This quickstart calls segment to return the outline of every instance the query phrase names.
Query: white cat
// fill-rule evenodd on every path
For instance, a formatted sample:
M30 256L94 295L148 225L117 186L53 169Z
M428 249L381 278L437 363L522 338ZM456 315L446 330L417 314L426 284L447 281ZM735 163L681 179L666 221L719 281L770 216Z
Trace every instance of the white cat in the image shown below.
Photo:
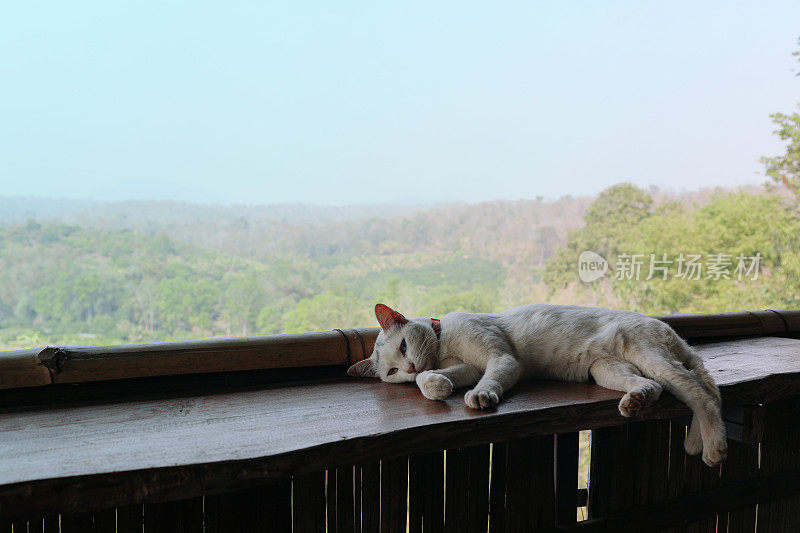
M496 407L501 396L521 378L548 378L571 381L588 381L590 375L600 386L626 392L618 405L622 416L630 417L654 402L665 388L690 407L695 416L683 445L689 454L703 453L703 461L712 467L725 459L727 448L724 425L721 418L721 397L715 383L692 348L665 323L638 313L594 308L540 304L525 305L496 314L449 313L440 320L428 318L406 319L403 315L383 304L376 304L375 314L382 329L370 357L351 366L347 373L354 376L373 377L395 383L415 381L425 397L434 400L446 399L456 388L475 386L465 394L465 402L470 408L481 409Z

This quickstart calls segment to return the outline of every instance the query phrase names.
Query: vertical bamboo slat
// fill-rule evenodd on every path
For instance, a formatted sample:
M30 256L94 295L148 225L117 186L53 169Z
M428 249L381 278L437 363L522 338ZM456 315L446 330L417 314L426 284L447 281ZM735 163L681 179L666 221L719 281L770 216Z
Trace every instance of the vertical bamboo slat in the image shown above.
M330 469L325 471L325 501L326 509L325 513L326 517L326 528L328 532L335 532L336 528L336 469Z
M507 449L508 447L506 442L496 442L491 445L491 468L489 506L489 533L505 533L507 520L506 500L507 468Z
M50 513L45 516L43 520L42 533L60 533L60 518L59 514L55 513ZM119 533L124 533L124 531L118 528L117 531Z
M425 497L424 493L425 479L425 465L423 457L419 455L411 455L409 458L409 533L421 533L423 530L423 513Z
M529 506L533 468L532 454L533 438L514 439L507 442L506 499L506 507L507 529L510 533L525 532L531 531L533 527L531 519L531 510Z
M636 505L644 505L665 499L668 493L669 422L655 421L643 421L627 425L626 446L629 456L627 482L631 484L631 504Z
M61 514L61 532L66 533L72 533L95 532L94 521L94 517L92 513L85 513L83 514Z
M203 525L207 533L249 530L263 530L290 531L292 526L292 511L291 507L292 487L291 480L286 479L251 488L238 491L229 494L206 496L203 503ZM147 509L145 509L145 519L147 524ZM186 531L196 531L193 527Z
M445 511L444 507L445 489L445 472L444 451L439 451L421 456L421 463L424 469L424 484L422 488L423 509L423 529L425 533L442 533L445 529Z
M556 498L556 522L560 525L574 524L577 519L576 502L578 471L579 437L579 432L557 434L555 442L556 450L555 482Z
M683 423L671 421L669 424L669 432L668 483L667 492L668 498L675 498L684 494L685 490L685 471L686 455L683 444L685 437L687 428ZM666 529L664 533L682 533L685 529L684 524Z
M407 456L389 459L381 462L381 477L380 520L382 532L399 533L405 533L406 529L407 508L406 504L407 500L408 460Z
M146 532L162 532L166 533L173 532L178 533L198 531L202 530L203 524L203 498L192 498L192 499L169 502L153 503L144 504L144 523Z
M225 509L225 499L223 495L207 495L203 497L204 514L203 518L204 524L204 531L208 533L219 533L225 530L223 526L226 519L227 513Z
M28 533L42 533L44 530L44 520L40 518L32 519L28 520L26 525ZM110 531L114 531L113 529ZM25 529L22 530L25 531Z
M297 533L324 533L326 528L325 476L325 471L293 477L293 531Z
M338 533L349 533L355 530L354 480L354 467L348 466L329 471L336 476L335 489L335 530L329 516L329 533L335 531Z
M787 400L767 405L766 421L761 449L761 475L767 475L787 470L800 468L800 411L800 400L796 397ZM791 497L759 504L757 520L759 531L800 531L800 494Z
M271 484L241 490L226 494L207 496L203 499L202 525L207 533L240 531L247 530L262 530L273 527L279 517L275 516L270 512L273 508L272 493L274 489ZM289 490L288 483L281 483L282 487L281 494ZM145 523L149 522L146 507L145 512ZM194 523L187 531L196 531ZM283 524L289 523L285 518ZM188 509L180 512L188 513Z
M376 462L361 466L361 529L362 533L373 533L380 530L380 506L381 502L380 463Z
M40 522L36 520L16 520L9 522L0 522L0 531L5 532L12 532L16 533L20 531L25 532L34 531L38 533L43 529Z
M143 526L143 505L132 505L130 506L120 507L116 509L117 521L117 533L141 533Z
M469 493L467 506L468 528L468 533L486 533L488 523L489 501L489 469L490 461L488 444L466 448L469 466L468 480L467 485Z
M670 421L653 421L645 423L652 434L645 434L642 445L646 448L653 447L653 451L648 458L649 462L645 462L645 459L640 459L637 469L651 472L647 480L648 503L654 503L666 500L669 496L669 465L670 443Z
M354 493L353 491L354 503L353 501L354 509L354 518L353 533L360 533L361 529L362 505L362 473L361 469L357 464L353 468L353 485Z
M444 529L444 455L442 451L411 456L409 463L410 480L409 491L409 533L442 533Z
M631 459L627 444L627 425L593 430L591 440L591 453L588 502L588 512L590 518L606 516L626 507L631 499L631 488L628 482Z
M445 532L450 533L460 533L466 531L468 526L469 484L469 459L466 449L458 448L446 450L445 475Z
M4 533L9 533L21 531L26 532L28 527L28 522L23 520L18 520L16 521L6 521L0 522L0 531Z
M554 436L547 436L522 438L509 441L507 451L506 506L507 510L508 531L513 532L530 531L535 528L549 528L555 525L554 450Z
M720 467L710 468L703 462L701 456L688 456L686 459L686 489L689 494L715 488L719 486L720 472ZM717 515L712 515L697 521L691 522L686 526L686 533L716 533Z
M290 531L292 523L292 483L290 479L286 479L269 483L264 489L264 503L265 515L271 528L277 531Z
M94 521L94 530L98 532L112 532L116 530L116 510L112 508L105 510L95 512L93 517Z
M742 481L753 479L758 476L758 445L741 443L729 439L728 444L728 456L722 467L720 484L727 485ZM738 533L751 532L755 531L756 505L731 511L725 515L720 515L718 531L723 531L729 533Z
M555 475L553 463L555 458L555 435L550 435L534 437L533 458L534 471L532 473L534 490L531 496L534 524L537 529L549 529L555 527ZM577 474L575 482L577 494Z

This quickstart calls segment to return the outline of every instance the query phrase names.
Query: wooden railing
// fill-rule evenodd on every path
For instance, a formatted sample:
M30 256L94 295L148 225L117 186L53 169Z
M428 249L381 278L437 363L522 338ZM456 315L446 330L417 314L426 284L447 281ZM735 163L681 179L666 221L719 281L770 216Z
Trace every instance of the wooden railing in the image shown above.
M343 377L345 365L369 354L376 330L345 330L304 335L114 347L40 349L0 355L0 375L7 371L0 403L0 531L398 531L659 531L755 531L794 531L800 527L800 314L800 310L661 317L694 343L721 388L730 438L728 461L713 469L682 451L688 409L667 394L634 421L622 418L615 407L622 394L587 383L530 382L519 385L492 413L466 409L459 393L444 403L425 400L413 385L401 386ZM592 430L589 488L578 488L579 430ZM588 520L578 521L577 508L585 506ZM43 369L47 374L37 383L30 378Z
M349 364L369 356L380 328L341 329L320 332L235 338L87 347L48 347L0 353L0 389L162 376L235 372L287 368L306 368ZM667 323L684 338L698 340L753 335L786 335L800 332L800 310L768 310L702 314L654 315Z

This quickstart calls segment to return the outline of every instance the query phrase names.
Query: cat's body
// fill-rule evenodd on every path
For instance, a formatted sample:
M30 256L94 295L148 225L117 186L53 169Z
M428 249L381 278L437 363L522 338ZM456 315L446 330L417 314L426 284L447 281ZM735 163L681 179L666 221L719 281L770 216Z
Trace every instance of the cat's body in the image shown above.
M622 416L632 416L655 401L665 387L694 411L694 419L685 443L688 453L702 452L704 461L712 466L723 460L727 449L719 392L698 356L666 323L637 313L573 306L534 304L519 307L496 314L449 313L439 321L428 319L408 319L379 303L375 313L382 327L372 357L351 367L350 374L379 377L388 382L415 381L426 398L437 400L447 398L455 388L472 387L465 395L466 404L475 409L495 407L502 396L521 378L548 378L569 381L588 381L591 377L601 386L626 392L619 405Z

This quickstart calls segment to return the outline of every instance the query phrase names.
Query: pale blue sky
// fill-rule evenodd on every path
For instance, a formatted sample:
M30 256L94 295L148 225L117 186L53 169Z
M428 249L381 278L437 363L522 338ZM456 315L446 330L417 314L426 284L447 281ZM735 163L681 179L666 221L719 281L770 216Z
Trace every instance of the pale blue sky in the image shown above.
M800 95L794 52L800 32L800 2L465 2L451 2L99 2L18 2L0 7L0 194L101 199L173 199L200 202L261 204L298 201L327 204L470 201L590 194L622 180L674 189L763 182L758 156L780 152L768 114L792 110Z

